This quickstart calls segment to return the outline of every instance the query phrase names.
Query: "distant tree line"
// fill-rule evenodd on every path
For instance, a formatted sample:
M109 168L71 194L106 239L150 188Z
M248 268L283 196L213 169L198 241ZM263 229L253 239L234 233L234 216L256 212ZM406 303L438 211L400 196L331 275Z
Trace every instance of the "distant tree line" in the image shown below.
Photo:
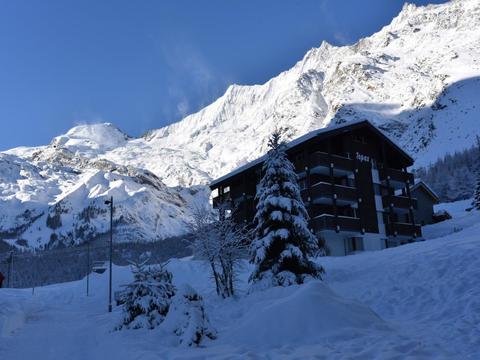
M421 168L415 171L416 177L427 183L437 194L442 202L450 202L472 198L476 187L477 177L480 170L480 151L478 146L473 147L453 154L448 154L434 163L430 166L426 168Z

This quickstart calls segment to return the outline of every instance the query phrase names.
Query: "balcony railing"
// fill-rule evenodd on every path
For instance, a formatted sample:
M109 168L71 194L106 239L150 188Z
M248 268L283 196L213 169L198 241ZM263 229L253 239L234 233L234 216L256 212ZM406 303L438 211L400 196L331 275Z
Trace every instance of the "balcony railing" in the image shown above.
M389 168L383 168L379 170L379 171L380 180L386 182L387 179L392 182L394 182L404 184L408 181L412 186L414 182L414 178L413 174L397 169Z
M338 201L357 202L357 193L356 188L342 185L336 185L333 189L331 184L326 182L319 182L313 185L312 185L310 189L302 189L302 198L304 202L315 202L315 200L324 199L332 199L332 190L334 191L334 195Z
M335 222L335 216L330 214L322 214L310 220L310 226L315 230L337 230L337 224L339 231L350 231L361 232L360 219L351 217L342 216L338 216Z
M329 153L319 152L318 151L310 154L310 167L315 168L313 167L320 166L330 167L330 164L333 164L334 168L339 169L345 170L353 172L355 167L354 166L354 162L352 159L332 154L330 158L328 154Z
M388 232L387 230L388 235L403 236L407 236L416 238L417 237L422 237L421 226L417 224L414 225L410 223L405 223L395 222L387 226Z
M224 195L225 196L218 196L213 198L212 201L213 208L217 208L222 204L227 202L231 200L229 196L228 197Z
M417 208L417 199L413 198L410 198L402 196L390 195L386 196L382 198L384 208L388 208L391 207L401 209L409 209L411 206L413 210Z

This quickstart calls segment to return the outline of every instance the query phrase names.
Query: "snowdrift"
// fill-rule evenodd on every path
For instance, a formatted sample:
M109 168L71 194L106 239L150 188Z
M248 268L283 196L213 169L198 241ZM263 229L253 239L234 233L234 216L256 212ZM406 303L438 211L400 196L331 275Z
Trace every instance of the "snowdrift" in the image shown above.
M0 339L6 337L10 335L16 330L20 329L24 325L26 321L26 313L20 298L15 290L0 289Z
M267 347L277 347L292 344L315 344L321 339L341 334L346 337L350 336L354 333L371 329L382 330L388 330L386 323L374 312L368 307L357 302L347 300L335 294L330 288L320 281L312 281L300 286L293 286L286 288L278 287L257 293L251 294L244 300L248 313L239 321L238 325L227 331L220 337L219 341L235 341L244 346Z

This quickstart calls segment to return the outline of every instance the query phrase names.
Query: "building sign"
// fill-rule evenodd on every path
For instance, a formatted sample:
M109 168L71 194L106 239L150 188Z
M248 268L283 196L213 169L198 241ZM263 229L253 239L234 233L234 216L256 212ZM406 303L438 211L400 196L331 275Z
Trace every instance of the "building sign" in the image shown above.
M356 157L359 161L366 162L370 162L370 157L366 155L361 154L358 152L356 152Z

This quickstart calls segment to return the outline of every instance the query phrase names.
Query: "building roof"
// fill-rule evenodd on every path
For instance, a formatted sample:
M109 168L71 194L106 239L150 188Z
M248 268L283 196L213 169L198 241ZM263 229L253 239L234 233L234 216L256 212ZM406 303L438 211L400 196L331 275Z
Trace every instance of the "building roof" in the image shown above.
M438 204L440 201L439 197L432 188L422 181L418 181L411 187L411 191L415 191L417 189L422 189L433 199L435 204Z
M398 151L405 156L405 157L409 162L413 163L413 160L410 155L403 150L400 146L382 131L367 120L357 120L339 124L333 125L320 129L315 130L297 138L286 144L287 150L316 137L323 136L333 135L341 131L343 132L359 127L365 126L370 128L376 133L386 139L388 143L394 147ZM231 172L224 175L211 182L209 187L214 187L216 186L225 180L243 172L244 171L261 163L266 159L266 154L260 157L239 167Z

